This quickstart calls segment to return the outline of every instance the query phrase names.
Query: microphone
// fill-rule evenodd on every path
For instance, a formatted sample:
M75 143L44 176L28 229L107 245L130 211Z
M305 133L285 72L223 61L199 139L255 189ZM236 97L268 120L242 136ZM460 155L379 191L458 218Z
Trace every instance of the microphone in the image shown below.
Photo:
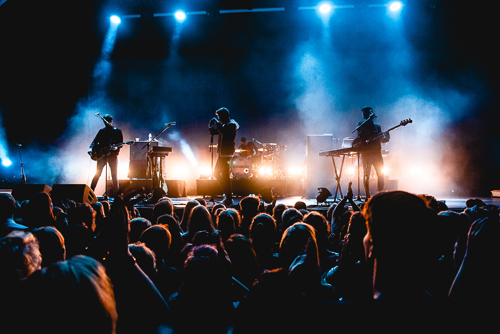
M100 115L100 112L98 112L93 115L98 116Z
M172 122L168 123L164 123L165 127L166 126L176 125L176 122Z
M15 145L18 147L22 147L22 145L18 143Z

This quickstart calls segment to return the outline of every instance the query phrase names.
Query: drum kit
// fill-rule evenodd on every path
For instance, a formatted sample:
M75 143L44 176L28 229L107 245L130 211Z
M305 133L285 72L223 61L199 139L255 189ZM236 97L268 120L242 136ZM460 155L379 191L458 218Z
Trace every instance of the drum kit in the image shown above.
M236 156L231 159L231 171L233 178L242 179L256 178L279 179L284 178L280 165L280 158L279 153L287 149L286 145L279 146L275 143L258 143L262 145L262 148L258 148L255 154L247 156ZM242 153L245 151L238 148L235 152L237 154Z

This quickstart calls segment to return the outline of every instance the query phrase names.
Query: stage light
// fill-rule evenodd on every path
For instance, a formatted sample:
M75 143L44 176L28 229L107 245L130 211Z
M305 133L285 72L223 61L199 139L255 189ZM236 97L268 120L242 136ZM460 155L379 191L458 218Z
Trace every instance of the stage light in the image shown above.
M12 165L12 161L7 157L3 158L2 159L2 165L5 167L10 167Z
M399 1L394 1L389 4L389 9L392 11L398 11L402 8L403 4Z
M319 9L320 13L325 14L329 13L332 9L332 7L330 3L323 3L319 5Z
M121 22L121 21L120 17L116 15L112 15L110 18L110 21L114 24L120 24Z
M386 175L389 173L389 168L386 166L382 168L382 172L385 176Z
M185 12L181 10L177 10L174 14L174 16L177 21L181 23L185 20L187 16Z

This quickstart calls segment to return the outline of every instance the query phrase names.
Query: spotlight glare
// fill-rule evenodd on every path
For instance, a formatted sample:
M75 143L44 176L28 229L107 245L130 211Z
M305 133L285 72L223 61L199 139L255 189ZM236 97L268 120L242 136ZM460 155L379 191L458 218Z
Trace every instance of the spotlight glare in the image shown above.
M110 18L110 21L114 24L120 24L121 22L121 21L120 17L116 15L112 15Z
M319 6L319 11L324 14L326 14L330 12L332 8L330 4L326 3L324 3Z
M395 1L391 3L390 2L389 9L392 11L399 11L402 7L402 3L399 1Z
M3 158L2 161L2 165L5 167L9 167L12 165L12 161L9 158L5 157L7 158Z
M181 10L177 10L174 14L175 19L179 22L183 22L186 18L187 16L185 12Z

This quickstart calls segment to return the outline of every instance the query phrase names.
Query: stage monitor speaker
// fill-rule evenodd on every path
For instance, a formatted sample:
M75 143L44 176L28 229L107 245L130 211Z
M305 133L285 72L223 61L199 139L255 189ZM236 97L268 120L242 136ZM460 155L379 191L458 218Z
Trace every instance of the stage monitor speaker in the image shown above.
M96 196L89 186L85 184L54 184L52 190L51 196L54 201L63 201L67 199L73 200L78 203L88 203L90 204L95 202L98 200Z
M45 184L19 184L13 186L12 191L12 195L16 201L23 201L28 200L35 194L39 192L44 192L50 195L52 188Z

